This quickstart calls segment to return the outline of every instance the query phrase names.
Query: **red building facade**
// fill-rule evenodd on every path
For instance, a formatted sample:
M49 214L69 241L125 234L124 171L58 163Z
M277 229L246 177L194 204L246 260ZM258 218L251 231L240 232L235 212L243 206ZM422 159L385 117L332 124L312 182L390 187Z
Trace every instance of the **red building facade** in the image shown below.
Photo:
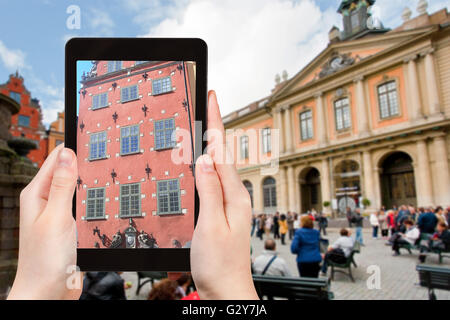
M78 246L82 248L143 248L154 247L167 248L189 246L194 228L194 179L192 169L192 155L191 144L176 136L179 130L189 131L194 122L194 106L191 92L195 92L195 65L187 62L119 61L94 61L92 69L88 75L83 75L81 83L77 136L77 151L79 175L77 186L77 212ZM188 152L187 161L177 164L172 161L172 152L181 152Z
M10 97L17 101L21 107L18 114L12 115L10 131L14 137L23 137L31 140L36 143L36 149L31 151L27 156L36 166L41 167L47 155L47 145L46 130L42 123L42 115L39 100L31 98L31 94L26 88L24 84L24 79L17 73L10 75L8 82L4 84L0 85L0 93L1 93Z

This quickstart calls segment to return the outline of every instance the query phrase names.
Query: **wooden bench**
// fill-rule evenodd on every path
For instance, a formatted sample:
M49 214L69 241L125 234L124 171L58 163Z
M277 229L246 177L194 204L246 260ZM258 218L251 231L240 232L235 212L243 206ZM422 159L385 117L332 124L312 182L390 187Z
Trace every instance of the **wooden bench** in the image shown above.
M357 265L354 259L354 255L357 253L360 253L360 243L356 240L355 243L351 252L351 253L344 263L340 264L330 260L329 259L328 264L331 268L331 279L334 280L334 276L335 272L339 272L349 276L352 282L356 282L355 281L353 277L351 268L353 264L356 269ZM347 273L343 270L340 269L347 269L349 273Z
M261 300L266 296L268 300L272 300L275 298L282 298L290 300L330 300L334 298L333 294L330 290L330 281L326 278L302 278L280 277L271 276L253 275L253 279L256 290Z
M137 272L138 278L138 282L136 291L136 295L139 295L140 290L142 286L149 282L151 283L153 288L154 280L159 280L164 279L168 277L167 272L152 272L148 271L146 272Z
M399 245L399 249L405 249L410 253L408 254L412 254L412 250L420 250L423 248L421 244L422 241L428 241L432 235L427 233L421 233L419 239L415 244L403 243Z
M429 300L436 300L436 296L434 290L437 289L446 290L450 290L450 268L446 267L441 267L426 265L417 265L416 269L419 274L420 285L424 287L428 288Z

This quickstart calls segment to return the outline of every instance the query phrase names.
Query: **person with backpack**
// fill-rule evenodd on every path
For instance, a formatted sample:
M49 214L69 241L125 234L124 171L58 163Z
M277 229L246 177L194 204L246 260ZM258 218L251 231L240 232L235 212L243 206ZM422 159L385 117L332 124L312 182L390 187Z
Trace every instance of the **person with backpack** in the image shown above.
M272 239L266 239L264 248L265 249L261 255L255 258L255 260L252 266L253 273L258 275L283 276L288 277L292 276L288 266L284 259L278 256L276 250L276 242Z

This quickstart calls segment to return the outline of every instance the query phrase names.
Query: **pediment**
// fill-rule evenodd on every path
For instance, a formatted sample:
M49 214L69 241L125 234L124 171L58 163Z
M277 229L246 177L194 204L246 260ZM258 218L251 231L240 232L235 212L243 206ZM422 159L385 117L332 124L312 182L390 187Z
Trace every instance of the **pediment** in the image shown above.
M333 74L343 71L347 68L373 56L379 54L415 37L429 31L429 28L420 30L396 32L389 32L385 34L354 40L335 43L331 44L326 48L305 67L292 78L291 78L287 84L272 97L272 100L286 96L301 89L304 86Z

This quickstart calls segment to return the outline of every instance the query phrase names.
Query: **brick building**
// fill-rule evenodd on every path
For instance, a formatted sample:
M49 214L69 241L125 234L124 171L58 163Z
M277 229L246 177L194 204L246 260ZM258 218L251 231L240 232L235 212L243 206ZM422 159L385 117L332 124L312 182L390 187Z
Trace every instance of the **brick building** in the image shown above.
M445 8L431 14L427 13L427 1L418 1L417 17L407 8L398 14L402 16L403 24L389 31L380 24L375 28L369 27L370 16L368 8L374 4L374 0L345 0L337 10L342 15L344 30L332 27L327 47L291 79L276 77L277 84L271 95L224 117L225 129L240 129L236 151L239 173L252 198L255 212L305 212L312 209L339 212L343 212L347 206L354 208L361 205L363 198L371 201L365 210L371 212L383 205L389 208L394 205L409 204L420 206L450 205L450 40L450 16ZM279 171L269 175L260 174L268 166L260 161L251 161L252 146L258 146L258 156L270 155L275 144L279 147ZM279 140L275 141L271 129L279 129ZM251 133L255 129L260 132L257 144Z
M15 74L11 74L7 83L0 85L0 93L9 96L21 105L19 113L12 116L10 131L14 137L23 137L31 140L35 142L36 146L36 150L31 150L27 157L37 166L41 167L47 155L47 142L45 128L42 123L42 114L39 100L31 97L31 93L25 87L23 77L16 72Z
M179 247L187 245L191 241L194 225L194 179L192 169L192 153L190 141L173 138L172 134L182 129L190 131L190 119L193 125L195 70L194 63L138 61L94 61L91 71L81 79L80 101L79 105L77 151L79 174L77 190L77 208L78 246L82 248L107 247L114 248L118 247L137 248L154 247L155 243L159 247ZM178 152L187 145L187 163L176 164L171 161L172 151Z

